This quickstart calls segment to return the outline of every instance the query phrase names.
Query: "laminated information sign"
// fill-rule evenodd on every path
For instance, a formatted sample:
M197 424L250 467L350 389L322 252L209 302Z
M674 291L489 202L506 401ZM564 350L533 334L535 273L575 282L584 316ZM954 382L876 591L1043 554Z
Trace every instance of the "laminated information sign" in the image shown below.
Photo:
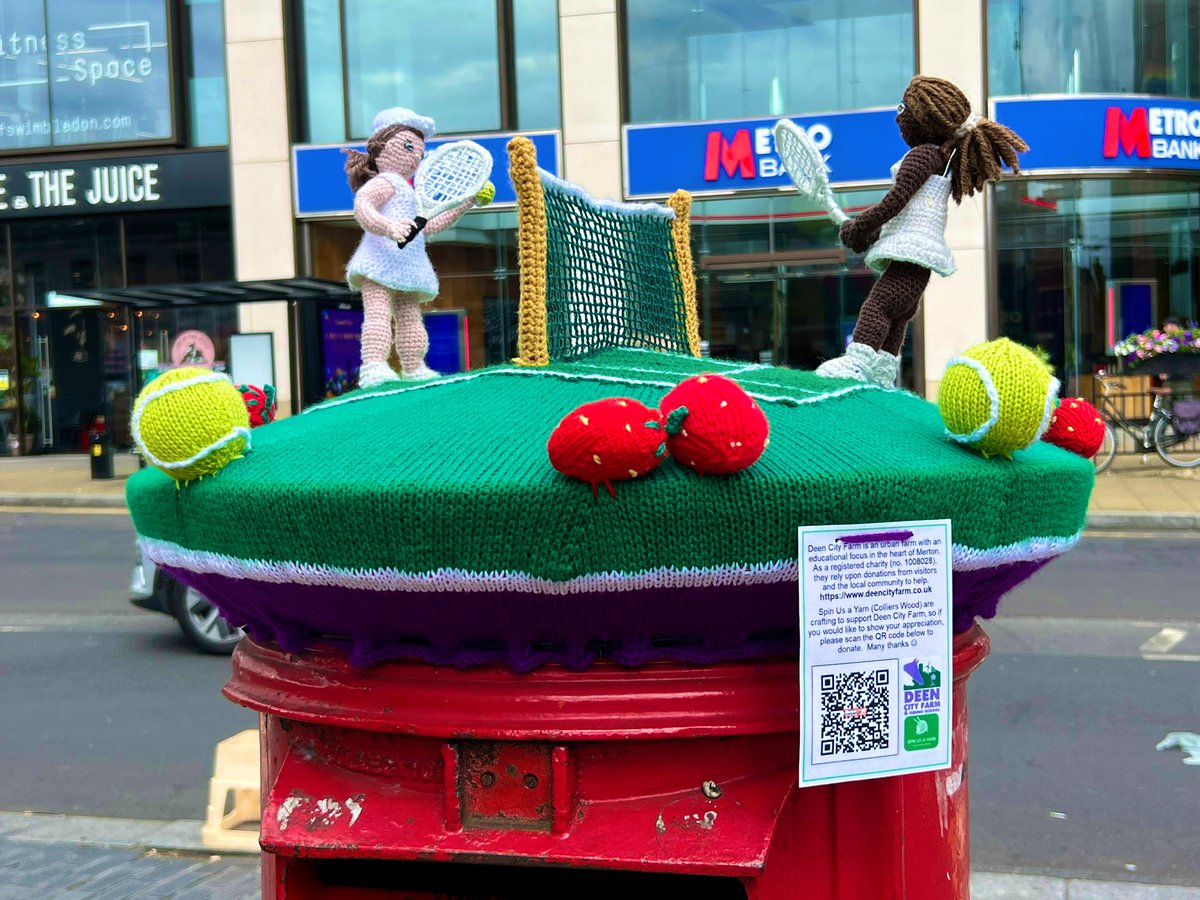
M800 786L944 769L950 766L952 650L951 526L949 520L808 527L799 528L801 732Z

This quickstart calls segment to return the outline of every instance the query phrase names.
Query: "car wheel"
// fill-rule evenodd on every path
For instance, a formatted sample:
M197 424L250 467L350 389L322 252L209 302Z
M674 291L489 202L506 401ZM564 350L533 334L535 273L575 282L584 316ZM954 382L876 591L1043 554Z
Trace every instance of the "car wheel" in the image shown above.
M172 611L184 635L194 647L204 653L229 655L243 635L242 629L230 625L220 614L216 607L203 595L194 589L175 582L172 588Z

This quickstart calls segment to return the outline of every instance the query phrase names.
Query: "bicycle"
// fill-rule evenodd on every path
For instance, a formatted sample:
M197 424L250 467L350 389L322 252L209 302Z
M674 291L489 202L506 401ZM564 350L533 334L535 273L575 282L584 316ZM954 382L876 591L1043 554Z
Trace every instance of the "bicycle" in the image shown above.
M1104 419L1105 435L1099 451L1093 459L1097 475L1105 471L1114 460L1117 448L1117 427L1126 432L1146 454L1153 449L1169 465L1181 468L1192 468L1200 466L1200 434L1189 433L1180 427L1169 391L1155 392L1149 420L1145 425L1126 419L1115 401L1114 395L1125 393L1119 381L1106 379L1103 372L1097 374L1103 393L1098 407Z

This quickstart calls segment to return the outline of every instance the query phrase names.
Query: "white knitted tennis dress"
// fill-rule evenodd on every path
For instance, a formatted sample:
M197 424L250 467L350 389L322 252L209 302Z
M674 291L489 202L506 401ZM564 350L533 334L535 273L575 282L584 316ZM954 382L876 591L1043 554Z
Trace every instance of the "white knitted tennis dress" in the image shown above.
M945 277L955 273L955 263L945 240L948 205L952 186L951 178L937 173L931 175L896 217L883 224L879 238L869 249L865 258L867 265L881 273L890 261L904 261L919 265ZM891 167L891 173L894 181L902 160Z
M425 249L424 231L401 250L391 237L378 235L365 231L363 237L347 266L347 279L351 289L360 290L362 278L367 278L394 291L415 294L422 303L436 298L440 286ZM415 191L402 177L393 173L380 173L394 187L394 193L383 205L381 213L390 220L413 219L417 213Z

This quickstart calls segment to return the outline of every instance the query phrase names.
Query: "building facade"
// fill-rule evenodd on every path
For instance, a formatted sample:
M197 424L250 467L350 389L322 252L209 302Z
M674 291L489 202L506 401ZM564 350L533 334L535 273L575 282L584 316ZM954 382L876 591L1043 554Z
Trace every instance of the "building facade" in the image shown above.
M117 5L85 0L0 0L0 454L83 449L91 429L109 430L127 444L129 409L143 379L170 362L175 339L188 332L205 334L214 359L227 360L229 335L237 331L237 309L195 304L177 308L132 301L142 286L230 280L233 270L223 18L221 0L127 0ZM106 303L78 296L100 288L120 291L128 302Z
M903 383L932 397L946 361L968 345L1002 334L1043 349L1069 389L1086 392L1093 371L1112 364L1111 343L1168 317L1200 319L1197 243L1200 236L1200 12L1188 0L798 0L789 3L695 0L241 0L223 5L233 277L240 283L310 278L338 283L359 236L342 167L344 148L362 145L377 109L404 104L438 120L439 138L469 136L488 145L496 158L497 203L468 215L428 243L443 291L427 320L444 367L479 367L513 355L517 290L515 224L504 158L506 139L517 133L534 136L541 164L601 197L656 200L681 187L692 191L702 336L714 355L809 368L841 351L874 278L859 256L842 249L824 212L797 197L774 154L769 127L782 115L799 121L826 153L839 202L852 213L881 199L904 148L893 120L903 87L915 72L947 77L963 88L974 108L1012 126L1030 145L1020 173L951 209L947 236L958 270L952 278L933 277L905 349ZM327 302L241 304L230 330L270 336L283 412L342 391L355 383L357 310L353 298L331 296Z
M1009 124L1031 144L1021 174L952 209L948 237L959 271L950 279L933 278L905 354L904 381L933 396L946 360L967 345L1002 334L1043 349L1070 389L1086 390L1089 375L1112 362L1112 342L1167 317L1200 318L1196 249L1200 176L1198 10L1180 0L1116 0L1098 6L1078 0L847 0L774 4L721 0L565 0L545 2L462 0L438 5L437 17L455 21L454 51L447 54L421 2L390 2L391 18L367 0L310 0L290 23L297 53L293 190L298 199L340 176L298 164L314 147L363 139L372 109L392 104L414 105L440 118L449 133L506 135L510 131L549 131L557 141L559 173L603 197L662 199L678 186L692 191L703 335L715 355L809 367L841 350L874 277L859 257L841 248L826 216L790 191L772 147L769 126L781 115L800 121L826 153L842 205L853 212L878 200L888 188L891 164L905 152L892 119L901 91L914 72L943 75L963 87L976 109ZM514 295L511 214L495 211L468 214L458 229L432 245L446 286L444 305L464 308L472 325L473 365L506 358L508 305ZM357 237L343 198L341 210L297 207L300 272L336 278Z

